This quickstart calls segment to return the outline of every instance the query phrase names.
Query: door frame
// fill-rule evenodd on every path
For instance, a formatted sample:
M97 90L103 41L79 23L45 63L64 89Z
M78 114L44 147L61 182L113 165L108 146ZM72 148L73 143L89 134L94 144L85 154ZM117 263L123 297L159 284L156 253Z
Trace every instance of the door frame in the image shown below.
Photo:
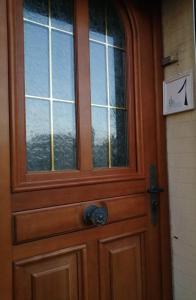
M0 264L1 268L0 277L0 298L3 300L12 300L12 254L11 231L11 206L10 183L10 155L9 126L9 89L8 84L9 80L8 75L8 49L7 8L7 4L6 0L0 0L0 44L4 46L0 46L0 100L1 104L0 115L0 126L1 130L0 137L0 152L1 156L0 169L0 218L1 222L0 229Z
M2 174L0 180L0 218L1 222L0 231L0 241L2 246L0 250L0 264L1 268L0 277L0 298L3 300L12 300L12 245L11 234L12 230L11 223L11 194L10 183L10 149L9 126L9 98L10 90L8 85L9 81L8 50L8 35L7 0L0 0L0 40L3 47L0 47L0 98L1 102L0 119L0 126L1 130L0 141L0 151L2 159L0 165L0 174ZM161 27L161 14L160 3L155 8L155 4L150 8L152 11L153 40L154 56L154 95L156 110L156 127L158 172L159 184L161 186L167 187L168 183L167 174L166 145L166 137L165 118L162 113L162 87L163 73L161 68L162 48L160 36L162 36ZM162 300L172 300L171 254L170 233L169 203L167 190L163 195L160 195L160 237L162 284Z
M152 17L153 35L154 61L155 86L155 96L156 118L156 125L157 147L157 160L158 182L159 186L163 186L165 189L164 193L160 194L160 209L159 213L160 229L160 248L162 279L162 296L163 300L173 300L172 272L171 240L170 235L170 217L169 202L168 183L167 160L166 128L166 117L163 116L163 103L162 84L164 76L163 75L163 70L161 66L162 56L163 51L162 46L162 39L159 38L162 37L162 26L161 19L162 21L161 8L161 2L155 5L153 0L152 8L153 18Z

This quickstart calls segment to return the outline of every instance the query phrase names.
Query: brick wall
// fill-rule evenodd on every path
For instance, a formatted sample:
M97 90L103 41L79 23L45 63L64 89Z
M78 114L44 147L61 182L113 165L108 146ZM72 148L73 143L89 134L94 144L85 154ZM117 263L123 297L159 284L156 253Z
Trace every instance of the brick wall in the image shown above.
M171 214L171 233L173 257L173 266L174 290L175 300L196 300L196 111L189 112L172 115L167 117L167 144L169 183L170 208ZM168 79L175 75L195 68L193 28L193 19L192 0L163 0L163 34L164 56L173 55L178 55L180 62L165 68L165 79Z

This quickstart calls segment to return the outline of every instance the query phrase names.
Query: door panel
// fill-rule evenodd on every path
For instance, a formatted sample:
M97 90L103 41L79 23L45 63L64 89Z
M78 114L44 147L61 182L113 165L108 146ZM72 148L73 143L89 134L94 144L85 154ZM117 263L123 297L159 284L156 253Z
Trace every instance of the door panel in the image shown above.
M56 234L59 234L67 232L71 232L79 230L83 230L87 227L84 222L83 217L84 209L90 205L94 204L99 207L103 206L107 208L108 214L108 223L111 223L127 219L135 218L147 215L148 213L148 208L147 201L144 195L134 195L136 196L131 196L108 199L94 202L88 202L80 204L65 206L56 207L54 208L34 210L17 213L15 213L13 217L14 227L14 239L15 243L19 243L30 240L38 239Z
M78 277L73 282L75 288L80 289L80 295L78 299L90 299L94 300L103 299L122 299L131 295L141 296L141 292L145 290L146 281L145 279L146 267L144 258L146 231L147 233L147 217L139 217L134 219L118 222L101 227L93 228L79 232L72 233L51 238L22 244L14 246L15 286L16 295L23 296L32 295L33 286L30 288L30 277L32 277L32 273L39 273L43 276L48 275L43 279L42 290L43 295L47 295L48 291L48 285L44 283L53 276L61 281L65 273L60 267L64 268L68 265L72 272L76 272ZM123 272L123 268L126 268L130 277L126 278ZM115 287L113 284L113 290L116 294L113 295L110 286L111 281L115 282ZM137 291L132 285L137 282ZM25 300L30 298L15 298ZM56 286L50 285L53 290ZM129 280L134 278L133 283ZM19 284L24 281L24 285ZM77 264L77 270L74 268ZM111 254L114 256L110 259Z
M86 261L86 248L85 246L63 251L63 250L56 253L52 253L24 261L18 262L14 264L15 288L15 299L18 300L43 300L47 299L52 300L72 300L85 299L85 284L86 276L85 272L86 266L82 264Z
M11 199L12 211L12 247L13 257L10 261L13 265L13 298L17 300L62 300L67 299L114 300L157 300L162 299L162 285L160 240L166 236L161 236L159 222L155 225L151 224L150 198L147 192L149 185L149 168L151 164L160 165L158 159L162 150L160 143L160 115L161 109L157 106L160 81L156 78L159 68L158 57L160 57L159 41L152 16L158 12L148 4L143 6L143 1L110 1L111 9L108 17L99 10L100 1L90 0L61 1L45 0L7 0L9 51L9 93L10 120L3 124L4 132L8 132L10 123L10 146L7 137L0 135L0 145L8 148L3 152L8 176L11 169L11 180L7 179L4 186ZM107 225L101 226L85 225L83 216L85 209L92 204L106 209L108 216ZM102 68L106 71L101 81L97 83L96 68ZM31 5L36 2L42 4L34 7L30 14L26 6L23 12L23 2ZM25 86L25 74L28 70L34 68L32 74L27 74L27 90ZM168 218L166 210L162 216L162 227ZM71 11L73 16L65 23L66 16ZM24 36L24 24L28 24L25 39ZM101 24L103 34L95 28ZM120 28L124 28L125 38L122 37ZM28 142L33 139L37 140L35 145ZM44 36L39 42L40 30ZM116 10L117 15L112 15L112 10ZM42 66L39 74L39 59ZM8 104L4 108L8 114ZM104 131L104 137L100 134L100 130ZM8 158L11 151L11 164ZM33 83L38 86L32 90ZM67 144L67 135L71 142ZM42 11L37 16L37 9ZM92 10L89 17L89 6ZM106 67L102 66L105 59ZM159 166L159 173L163 172ZM31 49L27 50L29 44Z
M140 300L145 299L144 294L144 286L143 275L145 272L145 267L143 264L143 252L145 248L144 244L142 243L144 238L143 234L139 234L135 236L124 236L126 235L111 238L104 240L99 241L100 261L101 293L101 299L107 300L108 299L116 299L131 300L129 299Z

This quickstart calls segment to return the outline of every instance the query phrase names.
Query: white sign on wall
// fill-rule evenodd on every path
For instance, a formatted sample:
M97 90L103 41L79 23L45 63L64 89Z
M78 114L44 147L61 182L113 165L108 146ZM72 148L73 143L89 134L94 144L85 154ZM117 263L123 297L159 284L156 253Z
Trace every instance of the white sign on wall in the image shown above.
M187 73L172 79L163 82L163 114L166 115L185 111L190 110L194 108L193 91L193 84L192 73Z

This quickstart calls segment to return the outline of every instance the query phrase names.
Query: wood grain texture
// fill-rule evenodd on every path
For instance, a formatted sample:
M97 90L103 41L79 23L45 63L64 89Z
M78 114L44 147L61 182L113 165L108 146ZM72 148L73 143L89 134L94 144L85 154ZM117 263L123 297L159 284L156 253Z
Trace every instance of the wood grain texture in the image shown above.
M86 268L83 264L86 253L86 248L81 246L72 249L68 249L46 255L39 257L35 257L32 259L15 263L14 271L15 281L15 300L44 300L46 299L51 300L72 300L87 299L86 294L84 280L86 280L86 276L85 272Z
M72 233L68 233L63 235L55 236L51 238L42 239L37 241L33 241L16 245L14 245L13 250L13 260L17 261L34 257L34 256L41 255L44 253L48 253L80 245L84 243L89 245L92 241L96 243L96 247L91 246L96 250L98 240L108 237L116 236L128 233L133 235L139 232L146 232L148 227L148 216L137 218L114 223L99 227L93 228L92 227L82 232L78 231ZM90 256L90 260L94 261L94 254L96 258L96 251L92 253L88 251L88 255ZM97 269L99 266L97 261L97 263Z
M78 135L78 144L79 170L71 172L54 172L26 173L25 131L24 78L24 54L22 10L22 0L8 0L9 26L9 63L11 147L9 141L7 47L6 1L1 1L0 35L5 43L0 51L2 64L0 87L0 94L3 101L0 122L4 130L0 138L0 147L2 147L2 165L0 171L4 172L4 181L0 182L4 196L2 202L5 231L0 230L4 244L1 259L5 273L0 281L2 286L3 300L11 300L12 287L11 268L12 259L11 254L9 201L10 201L10 168L12 172L12 198L14 241L21 243L13 246L15 300L41 299L55 300L55 294L60 300L69 299L118 299L161 300L170 300L170 282L168 200L163 193L165 204L160 205L160 224L152 227L150 215L150 199L146 192L149 185L149 167L152 163L158 165L160 182L167 190L166 174L164 167L165 148L162 134L164 130L164 121L160 117L161 110L160 101L160 67L158 62L160 58L160 36L154 28L160 26L160 19L151 18L159 13L149 5L138 5L137 1L117 1L117 6L126 30L127 49L127 92L129 116L130 168L120 168L93 170L92 163L90 128L89 53L87 42L88 25L87 0L76 1L76 52ZM85 227L82 221L83 208L93 203L107 206L109 213L109 223L103 227ZM9 156L10 149L12 161L10 165ZM136 287L131 286L129 277ZM100 284L104 289L100 291ZM163 294L162 286L166 290Z
M110 223L132 218L140 217L148 214L148 209L147 200L144 195L139 195L135 196L120 197L111 199L104 199L100 201L93 202L85 202L82 204L69 205L69 206L52 207L48 209L43 209L28 211L20 213L16 213L13 215L14 221L14 243L22 242L30 240L43 238L52 235L65 233L80 230L84 230L86 227L83 220L83 214L85 207L93 204L99 206L103 206L107 207L108 213L108 223Z
M173 297L172 285L171 254L170 224L169 204L168 185L167 171L166 142L166 120L162 113L163 111L162 87L163 77L163 71L160 67L160 63L162 58L162 39L159 38L162 36L162 30L160 21L161 17L161 4L157 3L154 7L153 20L153 30L154 60L155 83L156 107L156 113L157 135L157 145L158 149L157 153L158 157L158 171L159 185L164 187L165 191L164 195L160 195L160 225L161 247L161 256L162 276L162 280L163 300L171 300Z
M10 183L10 155L9 132L9 111L8 68L8 52L7 29L7 4L5 0L1 0L0 3L0 101L1 105L0 114L0 222L1 220L0 229L0 300L11 300L12 296L12 264L11 257L12 259L11 238L11 206Z
M135 106L136 97L135 93L137 81L134 78L134 65L137 61L136 56L133 65L134 48L132 27L130 25L130 20L123 5L121 5L116 1L119 12L123 22L126 36L126 50L129 55L126 56L126 91L128 118L128 128L127 132L129 144L129 166L126 168L107 168L94 170L92 165L91 132L91 114L90 91L90 76L89 72L90 66L90 61L88 39L88 2L85 0L75 2L75 59L77 118L77 138L78 170L74 171L38 172L27 172L26 158L25 109L24 72L24 44L22 2L21 0L9 0L10 6L10 36L9 40L10 48L10 67L11 89L11 136L12 146L11 150L12 156L12 188L14 192L28 191L52 188L86 186L99 183L110 182L108 183L131 181L134 175L135 178L142 175L142 170L141 141L138 137L141 127L136 127L136 111Z
M116 299L131 300L129 299L140 300L145 299L144 292L144 284L143 280L142 273L145 269L142 265L142 258L144 250L141 242L142 234L134 236L124 235L112 238L99 241L100 255L100 271L101 293L101 299L105 300L110 299Z
M97 183L85 186L71 187L64 188L58 189L50 189L35 191L31 191L31 201L27 201L27 192L22 192L13 194L12 199L12 207L14 212L34 209L55 206L66 204L71 204L80 202L84 202L92 200L96 200L121 196L124 196L132 194L139 194L144 192L146 188L146 182L144 177L133 177L131 181L121 181L119 178L119 181L114 183Z
M142 217L131 220L127 220L108 225L104 227L93 228L85 230L82 235L80 232L72 233L29 243L14 246L15 276L15 286L21 288L19 282L21 282L21 274L28 274L28 270L24 272L24 268L28 268L36 264L36 271L39 267L43 272L43 261L49 261L49 266L53 265L53 257L56 256L60 257L65 255L68 256L72 253L83 251L87 254L82 255L82 267L83 271L87 276L81 276L81 284L87 287L85 288L88 299L99 300L101 299L101 291L99 287L100 249L98 246L98 241L113 240L120 240L122 241L127 239L127 237L142 235L147 231L147 217ZM27 291L27 281L25 281L25 288ZM145 245L141 243L141 249ZM55 269L57 266L55 263ZM28 290L31 290L29 286ZM19 267L19 272L17 272Z

